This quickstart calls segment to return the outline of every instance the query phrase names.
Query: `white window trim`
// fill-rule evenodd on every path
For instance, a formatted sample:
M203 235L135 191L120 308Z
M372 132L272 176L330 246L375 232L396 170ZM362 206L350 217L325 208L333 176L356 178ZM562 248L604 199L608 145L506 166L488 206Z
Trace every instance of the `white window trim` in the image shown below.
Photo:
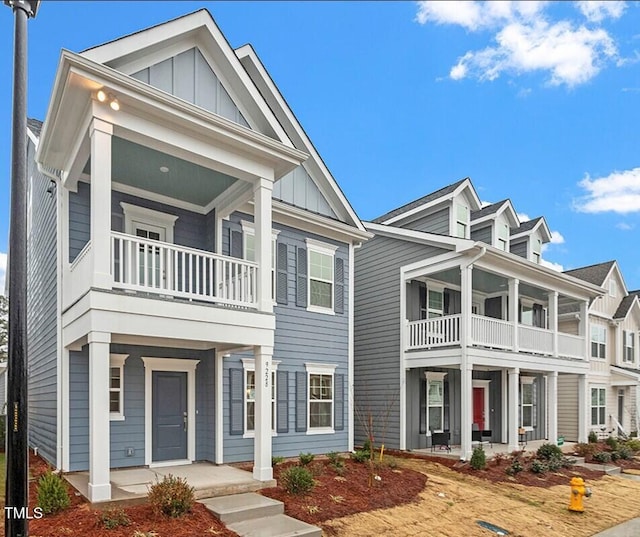
M335 425L334 421L335 417L335 371L337 366L334 364L310 363L305 363L305 367L307 374L307 392L306 396L307 402L307 428L306 435L335 434ZM309 395L310 387L310 374L331 375L332 379L331 419L332 427L322 427L312 428L310 425L310 404L311 400Z
M148 357L141 357L145 370L145 465L154 467L178 465L196 461L196 387L195 370L200 360ZM187 420L188 433L187 444L187 460L152 462L152 371L174 371L187 373Z
M465 203L461 203L458 201L454 201L452 205L452 217L453 227L451 235L455 237L466 239L470 239L470 211L468 203L467 204L465 199ZM466 220L462 220L458 218L458 207L464 208L466 212ZM458 233L458 223L465 225L465 237L460 237Z
M120 202L124 215L125 233L130 234L134 234L134 222L160 227L165 229L165 242L174 244L174 231L175 221L179 218L177 216L146 208L134 205L124 202Z
M277 289L276 289L277 245L277 240L280 230L273 229L271 230L272 236L272 243L271 247L272 257L271 262L272 284L272 299L275 305L276 303L276 295ZM243 251L242 253L243 259L247 260L247 255L246 246L247 242L245 238L248 234L255 237L255 227L254 223L248 221L242 220L241 224L243 235L242 247Z
M429 404L429 382L442 382L442 393L443 397L442 404L438 406L433 405L433 408L441 408L441 422L443 425L443 429L436 430L433 432L442 432L444 429L444 377L448 374L444 372L431 372L427 371L429 372L425 372L425 377L427 382L426 391L426 426L427 436L431 436L431 432L429 428L429 411L431 407Z
M332 315L335 315L335 253L339 247L309 238L305 239L307 247L307 311ZM311 251L330 256L332 260L331 302L331 308L327 308L311 304L311 269Z
M631 330L623 330L624 337L623 344L623 362L629 364L635 362L635 356L636 336L635 332ZM627 359L628 349L631 349L631 360ZM632 344L631 346L627 345L629 340L631 340Z
M510 235L510 230L509 225L504 222L505 221L499 222L497 221L495 224L495 237L496 235L495 243L495 247L502 250L506 252L510 252L510 243L509 239ZM503 249L499 241L504 241L504 247ZM501 235L504 233L504 236Z
M615 298L617 294L617 285L615 280L611 279L610 281L609 279L608 294L610 297Z
M247 401L246 376L248 371L255 371L255 359L244 358L242 359L243 367L243 383L244 417L244 431L243 438L255 438L255 430L247 430L247 413L246 409ZM274 397L272 400L272 407L277 413L277 370L281 360L273 360L271 363L271 369L274 381L273 386ZM273 422L275 426L271 433L273 437L277 436L277 415L274 415Z
M589 353L590 355L590 359L595 360L602 361L606 361L607 357L607 327L600 324L594 323L590 325L589 331L590 345L590 349ZM599 345L604 344L604 357L593 356L592 343L596 343ZM593 336L593 327L597 327L604 331L604 342L594 341Z
M591 428L600 428L606 426L607 418L607 398L608 396L607 391L607 387L602 385L591 385L589 393L590 399L589 406L590 412L589 423ZM604 390L604 401L605 401L604 405L599 405L594 406L591 402L592 394L593 389L600 390ZM593 408L604 408L605 410L604 423L593 424L592 419L592 412Z
M523 404L522 397L523 392L522 387L524 385L533 385L535 381L535 377L520 376L520 381L520 426L527 431L534 431L533 422L534 409L533 396L533 387L532 390L532 403L525 406L531 406L531 414L532 426L526 426L522 423L523 415L522 409L525 405Z
M125 421L124 408L124 366L126 359L130 356L127 354L110 354L110 368L120 368L120 380L119 399L119 404L120 412L110 412L110 421ZM109 376L109 393L117 390L112 389L110 384L111 376Z

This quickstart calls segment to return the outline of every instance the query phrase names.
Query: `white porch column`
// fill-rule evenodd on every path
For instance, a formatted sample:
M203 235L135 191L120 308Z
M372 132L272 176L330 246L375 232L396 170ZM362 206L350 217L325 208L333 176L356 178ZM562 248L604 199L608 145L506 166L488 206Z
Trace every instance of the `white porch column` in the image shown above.
M473 365L468 363L461 365L461 460L470 460L472 453L472 422L473 410L472 387L473 383L472 378Z
M519 414L518 408L519 400L519 368L513 368L508 370L508 452L519 450L518 436Z
M621 323L618 321L614 321L615 339L615 346L614 350L615 354L615 357L613 361L613 365L626 365L624 361L625 360L624 351L625 353L623 338L623 332Z
M111 496L110 473L110 425L109 402L110 348L111 333L101 332L90 332L88 336L89 350L89 475L88 494L91 502L110 500Z
M589 317L588 318L589 302L587 301L581 301L580 304L580 309L579 314L580 318L579 327L579 335L584 337L584 360L588 360L590 356L590 340Z
M558 356L558 291L552 291L548 293L548 302L549 328L552 332L552 338L553 356Z
M515 278L510 278L508 281L509 315L509 320L512 324L513 336L513 352L519 352L518 331L518 320L519 298L519 279Z
M508 443L508 413L506 416L504 411L509 408L508 405L508 389L507 370L502 368L501 373L501 384L502 394L501 401L503 412L502 411L501 428L501 443Z
M548 426L548 430L547 434L549 443L557 444L558 432L557 407L557 393L558 371L552 371L547 376L547 404Z
M464 350L473 343L472 339L471 324L472 302L472 285L473 265L464 265L460 267L461 273L461 322L460 329L461 346ZM463 361L465 355L463 350Z
M257 299L258 310L265 312L273 312L272 283L271 269L272 263L271 256L272 228L272 191L273 185L268 179L259 179L254 188L254 204L255 212L254 216L255 232L255 260L259 268Z
M112 288L110 235L111 231L111 174L113 125L94 117L90 126L89 132L91 140L91 189L90 208L91 212L90 235L93 263L93 269L92 286L100 288Z
M224 406L223 395L224 355L216 351L215 360L215 441L215 464L223 464L224 460L224 438L223 421L224 417L223 410Z
M272 433L271 420L272 362L273 348L265 346L254 347L255 371L255 426L253 478L260 481L267 481L273 479L272 464Z
M578 441L584 443L588 441L589 418L590 400L588 389L587 374L578 375Z

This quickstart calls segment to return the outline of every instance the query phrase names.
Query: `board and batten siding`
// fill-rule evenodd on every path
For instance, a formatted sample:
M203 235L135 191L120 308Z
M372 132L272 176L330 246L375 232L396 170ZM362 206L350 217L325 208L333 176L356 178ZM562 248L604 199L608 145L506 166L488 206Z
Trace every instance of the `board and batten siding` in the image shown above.
M348 303L348 250L348 245L320 236L303 232L274 222L273 228L279 231L277 243L287 245L287 304L275 304L274 309L276 320L273 361L277 363L278 376L283 372L287 373L288 382L287 407L288 411L287 432L279 431L273 438L273 456L295 457L301 452L309 452L317 454L335 451L342 452L348 450ZM306 237L338 247L335 256L344 260L344 313L326 314L307 311L306 307L296 306L296 249L306 247ZM310 435L305 432L296 432L296 373L306 372L305 363L336 364L335 376L342 375L344 379L343 396L343 429L331 434ZM242 358L253 358L253 352L234 353L224 360L223 394L224 408L224 462L251 461L254 455L254 438L245 438L243 434L231 434L230 415L230 369L243 370ZM231 231L241 231L240 220L253 221L252 215L233 213L228 221L223 221L223 255L229 255L229 236ZM282 429L283 424L278 424L278 428Z
M578 403L578 375L572 375L558 374L557 391L557 411L558 435L564 437L566 441L578 441L578 418L579 414Z
M39 172L34 160L35 147L29 141L28 150L28 188L29 206L28 210L27 279L27 335L28 357L28 415L29 445L37 448L43 457L55 466L57 462L57 288L57 214L56 191L49 193L50 180Z
M444 235L450 235L450 230L449 228L450 224L449 213L450 209L446 207L403 225L404 228L433 233Z
M273 189L273 198L277 199L298 207L333 218L337 218L335 213L317 186L304 167L300 165L275 183Z
M470 238L475 241L480 241L486 243L484 244L493 245L492 240L492 226L491 225L477 229L472 229L470 234Z
M354 380L354 396L357 408L370 408L373 416L384 415L388 405L392 406L386 426L385 444L391 448L400 448L399 408L401 343L400 338L400 267L448 251L439 248L382 236L375 236L356 250L355 261ZM366 435L363 428L356 417L355 422L355 444L363 444Z
M524 240L519 242L510 242L510 252L523 258L528 259L528 253L527 242L528 241Z
M214 378L213 351L112 344L109 349L112 353L128 355L124 367L124 421L110 421L110 468L119 468L145 465L145 371L142 357L189 359L201 360L196 369L196 460L214 461L215 432L214 423ZM87 470L89 462L89 417L88 413L89 397L88 385L89 381L89 349L87 345L80 351L70 353L70 471Z

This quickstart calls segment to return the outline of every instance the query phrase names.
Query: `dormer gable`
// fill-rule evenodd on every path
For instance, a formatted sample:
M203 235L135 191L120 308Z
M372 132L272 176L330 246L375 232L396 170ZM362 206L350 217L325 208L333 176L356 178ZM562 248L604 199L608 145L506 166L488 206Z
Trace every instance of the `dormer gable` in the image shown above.
M542 245L551 241L551 232L544 217L540 217L521 223L519 227L511 229L510 236L510 252L525 258L537 264L541 264Z
M478 240L505 251L509 251L511 229L518 227L520 223L510 200L506 199L499 202L487 205L479 210L471 213L471 239Z
M469 177L442 188L418 199L375 219L374 222L404 228L470 239L471 213L480 209L481 203Z

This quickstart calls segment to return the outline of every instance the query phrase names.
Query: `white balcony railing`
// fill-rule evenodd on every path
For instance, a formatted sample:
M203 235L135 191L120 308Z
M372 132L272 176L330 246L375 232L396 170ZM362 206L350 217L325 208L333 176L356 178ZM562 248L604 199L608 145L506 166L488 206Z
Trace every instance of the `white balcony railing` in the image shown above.
M583 337L557 332L558 348L554 354L554 331L518 324L518 350L523 352L553 356L556 352L558 356L585 360L585 342ZM407 339L407 350L436 348L451 345L459 345L462 318L460 314L408 322ZM470 344L486 347L507 350L516 350L514 343L514 325L510 322L474 314L470 316L471 322Z
M416 321L409 323L409 349L429 347L441 347L460 343L460 315L454 315L442 317Z
M152 240L116 232L111 232L111 271L115 288L137 290L172 296L246 307L256 307L258 272L258 264L247 261L173 244Z

